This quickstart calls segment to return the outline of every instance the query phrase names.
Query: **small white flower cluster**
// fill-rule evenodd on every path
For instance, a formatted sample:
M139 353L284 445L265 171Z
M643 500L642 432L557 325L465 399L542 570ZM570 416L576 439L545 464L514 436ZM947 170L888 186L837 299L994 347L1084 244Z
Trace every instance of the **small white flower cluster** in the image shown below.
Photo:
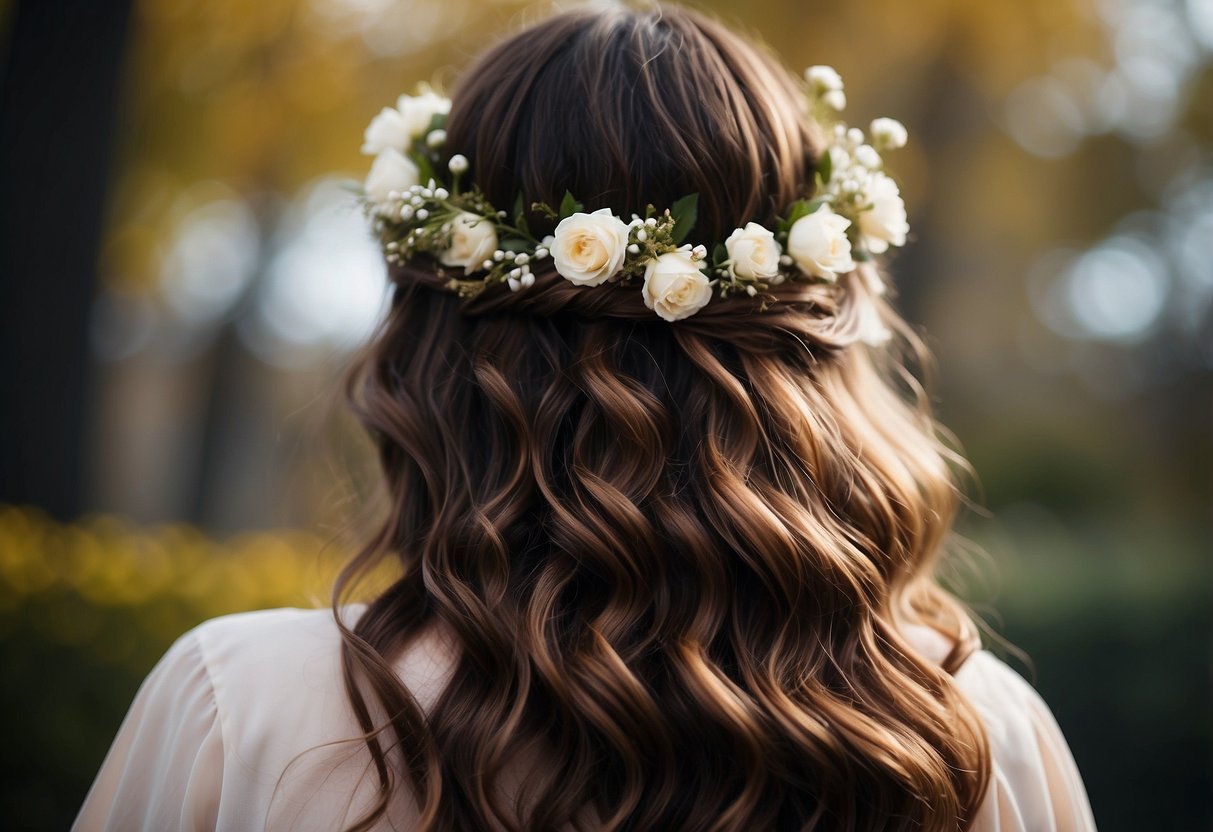
M850 127L834 115L845 108L846 102L841 78L832 67L814 66L805 71L812 101L818 104L817 119L830 128L830 143L819 170L819 198L825 200L831 210L856 225L852 235L864 254L882 254L891 246L904 246L909 229L905 207L896 182L884 172L883 152L904 147L908 138L906 128L898 121L888 118L877 118L870 124L870 139L860 128Z
M415 157L415 146L419 141L424 142L430 151L440 148L445 141L445 130L433 127L435 121L443 121L450 108L450 100L426 89L416 96L400 95L395 108L383 108L366 129L361 153L376 156L364 184L364 192L369 199L380 204L392 201L393 191L396 197L423 182L422 170Z
M810 86L810 94L820 100L835 111L841 111L846 108L847 101L844 89L844 83L839 73L832 67L821 65L815 65L805 70L805 77Z
M830 139L817 172L816 195L792 204L774 230L749 221L712 249L684 242L695 223L697 195L689 195L660 213L652 207L626 221L605 208L588 212L568 193L558 209L536 202L529 209L558 221L552 234L539 241L528 230L526 206L520 195L511 214L495 208L475 186L462 191L460 181L470 168L469 160L458 153L440 165L450 101L427 90L416 96L401 96L395 108L385 108L367 127L362 152L377 156L363 187L368 212L382 238L388 263L400 265L419 254L430 254L442 266L464 271L447 284L465 298L499 282L516 292L534 285L533 263L550 256L558 273L576 286L594 287L609 282L643 279L641 291L645 306L667 321L681 320L704 308L716 290L723 297L740 290L752 298L790 278L834 282L874 255L905 243L909 228L897 183L885 173L881 153L904 146L908 137L902 124L889 118L872 121L869 137L837 118L847 104L841 76L831 67L815 66L805 71L809 98ZM884 289L874 268L865 264L864 277L876 293ZM870 328L881 329L874 307Z
M502 240L500 234L516 230L509 226L502 227L507 215L493 208L478 192L458 193L458 177L469 168L466 158L456 154L447 165L454 178L456 193L440 186L432 179L425 185L412 185L403 192L391 191L383 202L374 204L373 211L379 218L379 231L389 227L399 234L383 245L388 264L401 265L421 253L432 254L442 266L462 269L466 275L485 271L486 279L479 281L456 281L456 287L465 295L472 294L488 282L506 282L514 292L533 285L532 262L548 257L548 249L542 245L531 246L534 240Z

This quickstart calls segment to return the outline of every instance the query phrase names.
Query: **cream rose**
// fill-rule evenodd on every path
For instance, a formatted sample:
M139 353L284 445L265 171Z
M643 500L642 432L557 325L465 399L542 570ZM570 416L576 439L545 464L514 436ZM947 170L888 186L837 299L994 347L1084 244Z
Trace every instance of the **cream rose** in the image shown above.
M369 155L376 155L390 149L398 151L404 151L411 140L407 125L401 113L394 108L384 108L374 118L365 130L361 153Z
M419 183L420 172L417 165L397 150L389 148L378 154L365 180L364 189L368 197L376 203L384 203L391 191L402 192Z
M628 245L629 226L605 208L591 213L575 213L559 222L555 230L550 252L558 273L576 285L597 286L614 276L621 269Z
M669 322L689 317L709 302L712 292L707 276L703 273L704 261L692 259L689 250L681 249L662 254L648 262L645 273L642 295L646 307L655 310L658 315Z
M859 215L858 222L859 231L868 250L876 254L884 253L890 245L904 246L909 229L905 207L896 182L885 174L877 172L873 174L865 190L866 201L873 206Z
M732 264L733 272L740 277L752 279L768 279L778 274L780 251L773 233L758 223L748 222L745 227L735 229L725 242L728 257Z
M498 244L498 240L494 224L490 219L468 212L460 212L452 222L450 246L440 254L438 259L444 266L461 267L468 272L474 272L480 269L484 261L492 258Z
M449 113L451 104L450 100L431 91L427 90L416 96L400 95L396 108L407 131L409 137L408 143L425 133L435 115Z
M826 205L798 219L789 230L787 246L788 253L803 272L822 278L833 279L837 274L849 272L856 267L851 255L851 245L845 233L851 222L836 214Z

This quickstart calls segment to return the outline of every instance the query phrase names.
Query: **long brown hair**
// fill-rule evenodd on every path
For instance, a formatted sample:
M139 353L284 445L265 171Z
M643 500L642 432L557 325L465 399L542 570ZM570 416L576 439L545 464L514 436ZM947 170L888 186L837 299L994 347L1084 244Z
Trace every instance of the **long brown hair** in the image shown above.
M918 335L858 271L831 286L786 282L765 312L748 296L720 299L676 324L657 319L633 286L575 287L549 268L527 292L495 287L467 301L450 294L432 265L416 262L392 268L393 298L387 321L348 375L348 399L379 451L389 509L385 520L343 572L334 591L335 612L361 576L394 558L403 573L342 636L345 683L379 778L378 804L353 828L366 830L385 817L397 789L410 788L425 829L955 829L969 826L987 787L990 763L982 725L948 675L980 644L971 615L932 578L961 497L958 476L969 469L932 416L925 379L931 359ZM765 52L705 15L671 5L638 10L616 7L564 12L508 38L479 58L453 96L446 146L469 157L474 180L495 205L512 205L517 194L556 205L567 188L592 210L606 206L624 216L698 192L700 216L691 242L716 242L749 219L772 227L781 208L809 192L821 145L795 79ZM448 684L425 711L395 673L390 660L435 620L450 633L457 654ZM904 635L907 622L930 626L956 643L942 668L917 652ZM896 337L878 348L857 340L873 309ZM539 761L518 786L507 773L526 749Z

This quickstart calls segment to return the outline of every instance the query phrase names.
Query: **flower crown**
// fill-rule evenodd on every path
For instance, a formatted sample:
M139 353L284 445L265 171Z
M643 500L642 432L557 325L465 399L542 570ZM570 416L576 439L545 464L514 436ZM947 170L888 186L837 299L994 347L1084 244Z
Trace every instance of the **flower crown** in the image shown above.
M813 65L804 74L812 114L828 131L828 144L816 172L816 196L791 203L773 230L751 221L710 247L686 242L696 222L697 194L687 195L661 211L649 204L644 215L625 220L605 208L590 212L567 191L558 208L535 201L530 210L558 221L553 234L538 240L528 228L526 202L520 193L509 213L491 204L475 185L463 186L470 161L456 152L443 164L450 101L426 88L416 96L400 95L396 108L384 108L366 128L362 152L376 157L362 189L363 203L389 263L399 264L425 254L445 267L462 269L462 276L451 277L446 286L463 297L473 296L492 284L506 283L513 292L533 286L532 263L551 257L559 274L580 287L640 280L644 305L669 322L686 318L705 306L717 291L722 298L739 290L752 297L787 280L834 283L858 264L906 242L908 227L905 208L896 182L885 172L881 152L905 146L908 132L899 121L882 117L870 123L870 138L838 117L847 104L842 79L833 68ZM883 287L873 269L866 271L878 293Z

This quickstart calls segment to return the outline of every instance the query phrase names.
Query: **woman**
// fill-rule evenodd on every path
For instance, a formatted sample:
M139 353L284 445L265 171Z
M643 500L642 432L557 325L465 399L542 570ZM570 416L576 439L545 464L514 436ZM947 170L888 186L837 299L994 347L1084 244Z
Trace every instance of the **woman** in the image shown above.
M1025 681L982 647L971 617L931 576L957 506L962 458L947 446L909 366L925 366L925 347L892 307L874 257L906 241L904 206L880 156L906 141L898 122L874 122L870 137L841 123L842 79L826 67L811 68L802 84L764 52L703 15L669 6L638 11L615 7L561 13L496 45L468 71L450 103L432 93L403 97L370 125L363 150L375 155L364 202L386 253L395 293L386 322L350 375L351 404L378 447L390 503L386 519L337 582L333 611L269 610L212 620L182 636L144 683L78 818L78 829L895 829L1066 830L1095 828L1080 776L1051 712ZM401 576L367 606L341 603L360 578L389 562Z

